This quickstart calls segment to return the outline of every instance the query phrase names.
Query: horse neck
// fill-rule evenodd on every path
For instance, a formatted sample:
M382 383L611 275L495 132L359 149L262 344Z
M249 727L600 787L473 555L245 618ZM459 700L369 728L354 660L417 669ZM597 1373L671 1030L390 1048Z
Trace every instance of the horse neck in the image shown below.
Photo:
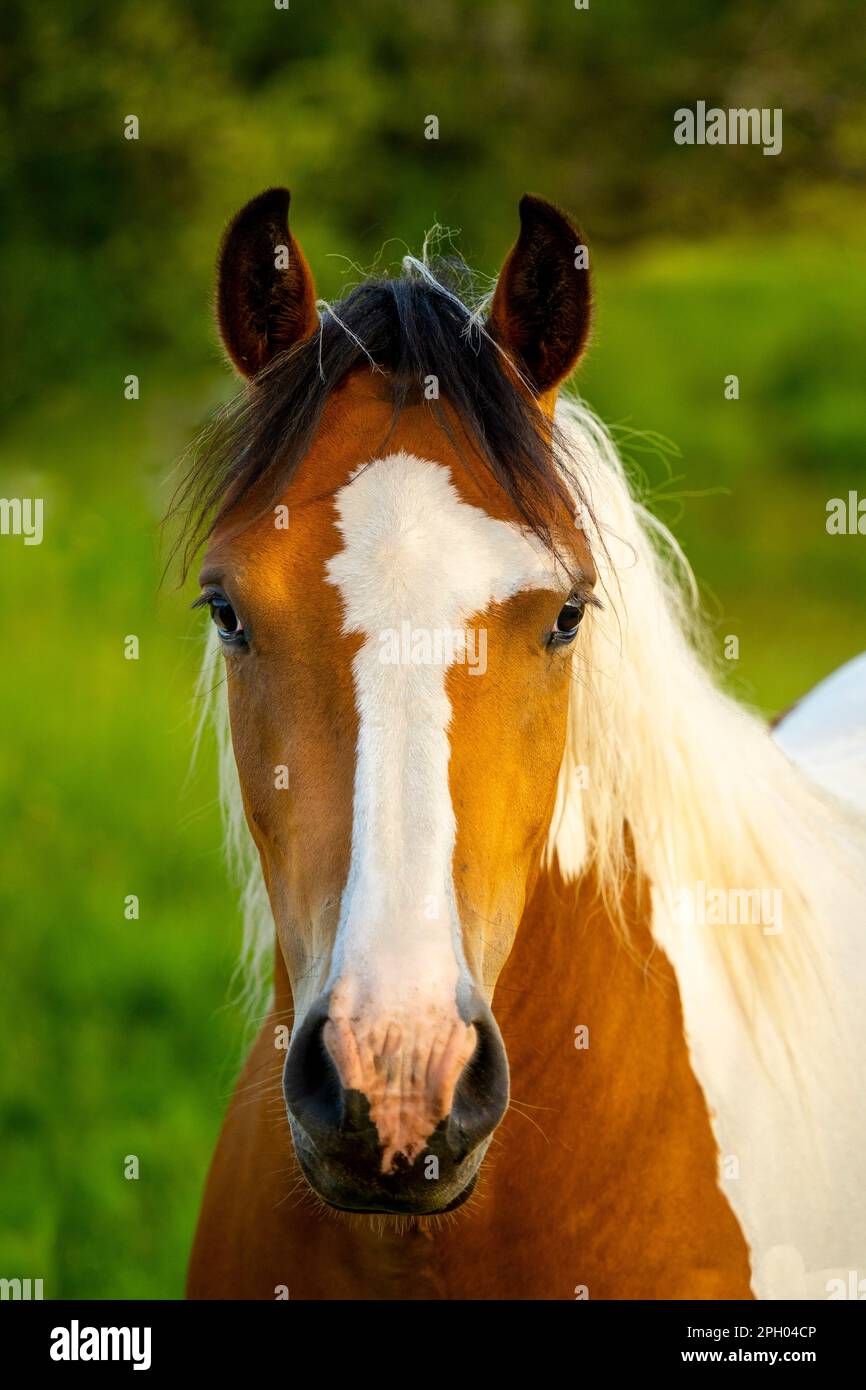
M681 1077L685 1093L698 1100L689 1061L678 988L672 968L650 934L651 906L648 885L634 872L621 888L620 903L625 932L614 924L600 894L597 878L591 869L575 881L565 881L555 862L539 874L496 991L494 1006L509 1056L514 1103L535 1102L542 1092L565 1114L579 1114L583 1133L591 1120L594 1146L603 1132L607 1143L624 1142L658 1112L659 1099Z

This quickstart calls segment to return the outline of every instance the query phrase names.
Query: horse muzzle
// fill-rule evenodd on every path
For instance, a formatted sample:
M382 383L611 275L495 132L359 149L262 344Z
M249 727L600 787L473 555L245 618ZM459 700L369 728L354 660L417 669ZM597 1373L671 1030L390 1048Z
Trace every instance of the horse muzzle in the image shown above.
M368 1010L340 982L314 1004L293 1038L284 1067L283 1090L299 1165L312 1188L329 1204L341 1210L429 1215L456 1209L471 1193L491 1137L507 1109L509 1080L505 1048L491 1010L473 988L462 1011L430 1007L408 1013L405 1008Z

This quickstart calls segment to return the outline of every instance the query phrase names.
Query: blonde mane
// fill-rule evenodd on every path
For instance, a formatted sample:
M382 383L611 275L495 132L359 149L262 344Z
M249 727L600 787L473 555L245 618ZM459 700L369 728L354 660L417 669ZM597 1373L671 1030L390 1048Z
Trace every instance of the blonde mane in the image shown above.
M610 435L581 402L563 397L557 411L557 425L582 465L582 482L599 529L586 517L605 606L589 613L577 645L567 744L547 850L569 878L593 864L613 920L618 918L621 887L634 862L653 890L655 938L668 945L672 934L689 934L710 968L724 973L752 1027L762 1036L773 1033L791 1057L804 1047L804 1035L830 1003L824 971L833 932L834 904L862 884L866 863L864 824L855 811L809 782L775 743L765 721L722 692L712 674L691 571L673 535L633 495ZM765 922L698 926L683 913L682 904L699 883L724 892L778 891L784 915L779 931Z

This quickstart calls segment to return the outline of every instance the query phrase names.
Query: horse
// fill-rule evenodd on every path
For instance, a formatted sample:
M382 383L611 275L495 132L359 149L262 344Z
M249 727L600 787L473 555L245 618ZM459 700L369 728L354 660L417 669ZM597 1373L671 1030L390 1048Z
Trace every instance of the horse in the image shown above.
M862 892L866 879L866 657L853 660L772 729L724 693L703 648L689 568L672 535L636 498L609 432L566 386L589 340L593 304L585 240L569 216L536 195L521 199L519 233L491 293L475 297L454 257L406 256L399 273L366 278L334 305L318 298L310 267L289 225L289 191L275 187L249 202L227 227L218 257L216 308L222 344L245 384L197 448L182 491L187 563L204 544L198 600L212 619L204 679L217 732L228 839L240 857L245 906L245 978L260 1025L226 1116L207 1179L186 1285L189 1299L736 1299L833 1296L830 1281L864 1265L866 1212L859 1073L864 1027L856 1004L864 973Z

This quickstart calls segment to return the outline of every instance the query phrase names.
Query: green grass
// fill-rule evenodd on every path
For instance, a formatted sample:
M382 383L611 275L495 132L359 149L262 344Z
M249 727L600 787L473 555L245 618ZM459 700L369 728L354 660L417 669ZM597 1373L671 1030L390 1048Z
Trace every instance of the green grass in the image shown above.
M6 631L0 712L6 737L0 768L3 1069L0 1084L4 1157L0 1201L0 1275L44 1278L46 1297L179 1296L202 1183L238 1057L243 1028L226 1003L238 937L238 912L223 868L212 754L188 775L201 616L185 612L189 596L160 586L158 519L168 500L171 464L226 384L216 371L206 380L166 380L143 370L141 402L122 400L123 363L58 400L48 387L38 411L18 421L3 439L1 494L46 498L45 542L38 548L0 537L0 575ZM673 521L706 591L715 640L737 633L742 657L729 673L733 689L766 711L779 710L865 644L866 537L828 537L824 526L826 499L863 484L864 411L860 376L866 340L866 259L802 241L765 248L742 243L685 250L659 247L632 261L598 265L599 309L593 350L580 380L585 397L615 426L666 435L682 452L666 466L644 435L625 441L666 520ZM140 660L125 661L122 640L132 632L140 638ZM739 374L740 401L725 401L722 378ZM140 920L124 920L124 897L140 896ZM140 1180L124 1180L124 1158L140 1158Z
M165 495L160 482L188 424L165 397L150 405L123 402L113 382L50 409L6 442L5 492L20 486L45 497L46 537L42 546L27 548L7 537L0 548L3 588L10 606L2 700L5 752L0 800L3 832L0 914L5 930L5 967L0 987L5 1059L2 1086L4 1178L0 1192L3 1270L44 1278L47 1296L178 1296L200 1188L239 1043L237 1021L222 1008L235 950L236 911L225 881L210 759L188 779L193 683L199 654L198 627L177 592L157 593L160 569L156 523ZM139 1156L140 1180L123 1178L124 1157ZM124 898L139 895L140 920L124 919ZM124 659L125 635L140 639L140 660Z
M729 632L740 638L740 660L729 672L731 689L769 714L783 709L829 671L866 646L866 538L826 534L826 501L858 486L866 494L862 365L866 357L866 260L840 246L821 248L805 240L771 245L740 242L702 248L660 247L628 265L600 266L595 345L579 381L584 395L609 424L657 432L675 443L680 455L663 463L636 440L626 446L648 474L653 505L665 521L673 522L705 592L707 614L720 646ZM723 381L731 372L739 376L740 399L725 400Z

